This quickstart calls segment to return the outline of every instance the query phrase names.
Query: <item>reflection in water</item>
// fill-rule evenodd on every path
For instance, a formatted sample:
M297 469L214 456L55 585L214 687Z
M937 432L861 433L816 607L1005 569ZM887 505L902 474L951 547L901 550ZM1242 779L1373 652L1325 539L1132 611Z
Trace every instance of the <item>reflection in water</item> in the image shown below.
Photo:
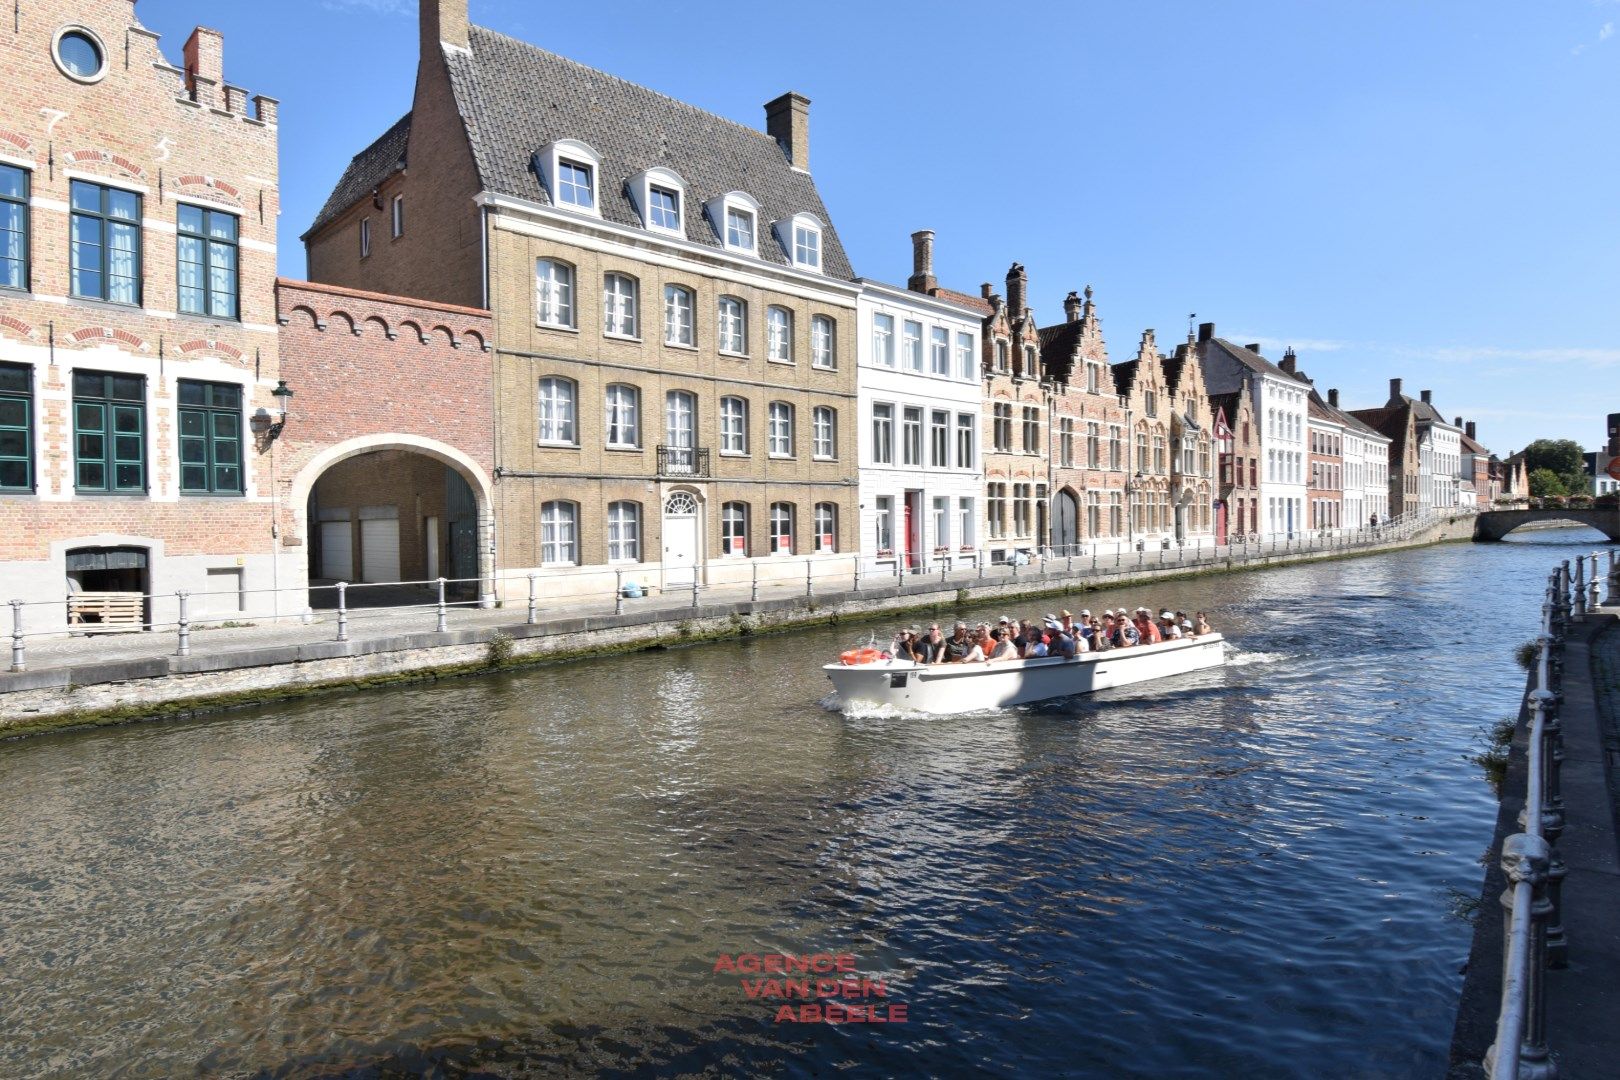
M1523 542L1441 549L1086 596L1087 607L1157 602L1213 611L1239 650L1226 669L1044 705L941 719L845 718L817 706L827 688L814 662L867 631L847 628L578 663L495 678L333 698L197 722L70 734L7 744L0 758L0 827L10 842L0 874L0 1054L9 1075L283 1075L576 1072L959 1073L970 1070L1110 1076L1436 1073L1443 1061L1469 929L1446 918L1446 889L1475 890L1495 811L1466 756L1481 726L1511 711L1520 680L1509 649L1534 632L1535 598L1549 563L1595 541L1595 534L1540 533ZM711 967L720 953L846 951L912 1010L906 1026L788 1026Z

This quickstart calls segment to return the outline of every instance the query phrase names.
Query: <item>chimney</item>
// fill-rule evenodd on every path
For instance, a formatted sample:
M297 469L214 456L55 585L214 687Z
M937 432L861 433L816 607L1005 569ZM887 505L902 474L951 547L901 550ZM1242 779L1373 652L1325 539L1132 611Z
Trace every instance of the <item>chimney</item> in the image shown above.
M993 296L993 287L991 283L986 282L981 284L981 297L986 300L991 300Z
M1295 375L1297 371L1297 358L1291 346L1285 350L1285 354L1279 364L1281 370L1290 375ZM1258 346L1251 346L1252 351L1259 352Z
M1432 405L1432 391L1428 389L1421 390L1421 401L1425 404Z
M187 88L193 100L205 107L224 107L220 95L220 86L223 80L223 35L218 31L198 26L183 47L183 59Z
M1453 426L1460 428L1464 428L1464 420L1459 416L1455 418L1455 422Z
M1339 393L1337 388L1330 388L1328 392L1327 399L1330 406L1335 409L1339 408Z
M799 93L791 91L765 104L766 131L781 147L792 167L809 172L808 115L810 100Z
M1211 322L1200 323L1198 330L1198 342L1206 342L1212 340L1215 335L1215 324Z
M1251 343L1245 346L1246 349L1258 355L1262 350L1260 343Z
M1466 436L1471 440L1477 440L1476 427L1476 422L1469 421L1464 425Z
M1028 278L1023 266L1015 262L1010 268L1006 277L1009 314L1014 318L1022 317L1026 307Z
M1402 397L1402 379L1398 378L1392 378L1389 383L1390 387L1390 404L1393 405L1399 402Z
M1082 302L1077 292L1071 291L1064 300L1063 308L1068 322L1080 321L1082 310Z
M932 230L921 230L911 234L913 246L913 273L908 282L908 289L922 293L929 293L937 287L937 281L933 269L933 247L935 235Z
M469 25L468 0L420 0L420 29L422 57L442 55L442 46L448 45L463 49L470 48L468 32Z

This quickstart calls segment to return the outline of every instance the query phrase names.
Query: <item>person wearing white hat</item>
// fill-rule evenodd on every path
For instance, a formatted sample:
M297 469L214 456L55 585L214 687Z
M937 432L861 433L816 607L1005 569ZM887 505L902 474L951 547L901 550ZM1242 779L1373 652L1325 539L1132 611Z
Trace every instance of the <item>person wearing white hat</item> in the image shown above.
M1183 619L1179 624L1179 629L1183 637L1188 638L1197 638L1194 625L1189 619Z
M1162 637L1166 640L1175 640L1183 637L1182 630L1177 624L1172 613L1168 611L1163 611L1160 617L1160 630Z

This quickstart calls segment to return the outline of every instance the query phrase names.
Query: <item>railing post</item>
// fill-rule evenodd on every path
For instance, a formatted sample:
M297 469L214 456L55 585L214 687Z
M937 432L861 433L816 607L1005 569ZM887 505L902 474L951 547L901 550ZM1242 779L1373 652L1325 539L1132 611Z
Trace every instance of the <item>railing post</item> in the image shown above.
M10 671L21 672L26 670L23 620L23 601L14 599L9 602L13 612L12 647L12 659Z
M1497 1041L1486 1056L1487 1075L1496 1080L1550 1080L1557 1075L1546 1044L1545 960L1546 945L1545 929L1549 906L1545 892L1549 852L1544 839L1523 833L1507 837L1502 844L1501 864L1510 884L1503 894L1505 947L1503 1001L1497 1029ZM1516 982L1517 993L1507 992L1514 975L1522 973L1522 982Z
M806 597L813 597L813 561L807 558L806 563Z
M178 620L177 624L178 638L178 644L177 655L183 657L190 656L189 590L182 590L176 592L178 603Z
M861 558L858 553L854 559L854 574L853 591L861 591Z
M624 590L623 577L624 572L621 568L615 572L615 615L623 615ZM534 604L533 591L534 576L530 574L531 588L531 612Z
M447 632L446 585L446 579L442 576L437 579L437 632L442 633Z
M1612 549L1608 552L1609 561L1607 605L1612 606L1620 606L1620 559L1617 559L1617 552Z
M750 564L751 568L751 601L757 601L759 597L759 587L758 562L751 560Z
M1584 578L1585 562L1583 558L1577 557L1574 561L1573 594L1572 600L1573 618L1577 621L1584 621L1586 613L1586 591L1584 585Z
M527 575L529 588L528 593L526 621L530 625L538 624L538 615L537 604L538 600L537 589L537 575L533 573Z
M985 552L981 549L975 553L975 560L978 580L982 581L984 576L984 572Z
M1568 962L1568 942L1562 918L1562 883L1569 872L1558 845L1565 827L1565 810L1561 790L1561 767L1564 756L1557 706L1558 695L1546 689L1539 689L1529 694L1533 709L1540 714L1541 743L1539 748L1541 784L1540 830L1549 847L1547 893L1549 912L1546 929L1546 952L1548 967L1565 968ZM1528 813L1520 812L1521 826L1528 824Z
M348 615L346 603L346 591L348 586L347 582L339 582L336 586L338 598L338 609L337 636L336 640L341 642L349 640L348 627Z
M691 605L692 609L697 609L699 605L699 576L696 567L694 566L692 585L692 600Z

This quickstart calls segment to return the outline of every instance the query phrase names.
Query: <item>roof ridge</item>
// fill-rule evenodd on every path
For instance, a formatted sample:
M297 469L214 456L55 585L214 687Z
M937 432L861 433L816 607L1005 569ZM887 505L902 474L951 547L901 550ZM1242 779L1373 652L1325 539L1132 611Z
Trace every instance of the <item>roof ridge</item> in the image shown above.
M620 77L541 47L525 40L488 27L472 24L469 29L483 32L539 53L568 65L653 95L677 106L722 122L755 136L775 142L768 133L718 113L707 110L640 83Z

